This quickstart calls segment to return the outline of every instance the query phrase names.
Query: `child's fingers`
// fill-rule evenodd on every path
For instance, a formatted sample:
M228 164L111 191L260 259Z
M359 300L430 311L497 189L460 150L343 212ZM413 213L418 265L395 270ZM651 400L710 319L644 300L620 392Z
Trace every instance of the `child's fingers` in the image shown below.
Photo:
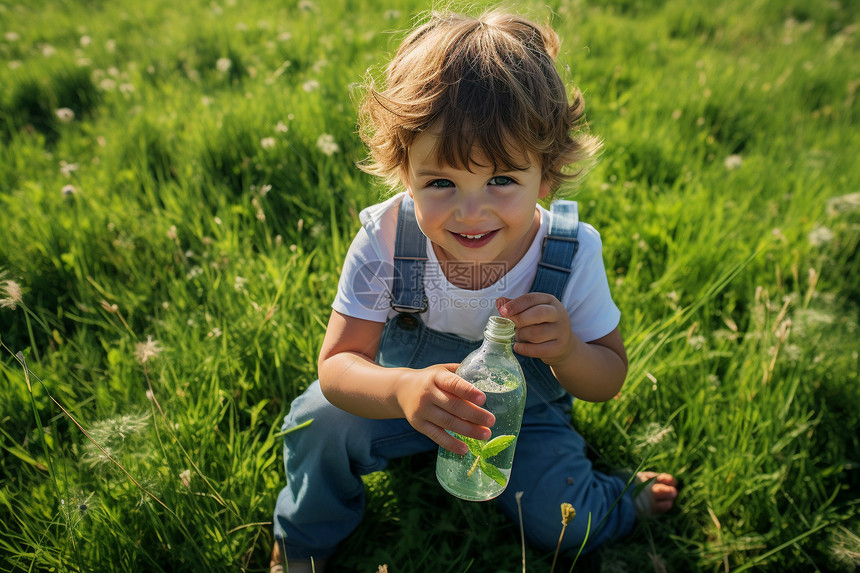
M554 296L544 293L528 293L515 299L507 299L501 296L496 303L501 317L512 319L518 328L527 325L558 321L558 310L555 305L560 305Z
M452 378L445 381L441 381L436 384L441 391L436 398L436 405L449 416L449 420L440 420L440 425L453 431L457 430L450 425L454 420L460 420L480 426L489 427L495 423L494 415L480 407L486 400L485 394L461 378L452 375Z
M439 426L433 426L428 424L425 430L418 429L441 447L454 453L461 455L465 455L468 451L468 446L463 442L455 438Z
M456 364L450 365L444 365L452 373L447 376L440 376L437 380L437 387L457 397L468 401L480 406L484 404L486 400L485 394L476 388L476 387L455 374L454 371L458 365ZM453 368L448 367L453 366Z

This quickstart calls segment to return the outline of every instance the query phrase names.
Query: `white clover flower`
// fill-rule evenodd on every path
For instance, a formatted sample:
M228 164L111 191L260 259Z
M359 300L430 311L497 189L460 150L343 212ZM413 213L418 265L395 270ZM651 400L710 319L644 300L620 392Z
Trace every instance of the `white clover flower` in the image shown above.
M18 33L10 31L5 33L4 36L5 39L10 42L15 42L19 40L20 39L20 35Z
M731 171L739 168L742 166L743 160L742 156L738 154L733 154L726 157L724 161L724 165L727 170Z
M224 73L228 72L232 66L232 61L228 58L219 58L216 63L216 68L218 72Z
M163 350L158 341L154 340L150 334L145 342L136 343L134 354L136 361L143 365L153 358L158 356Z
M179 477L182 483L185 487L190 489L191 485L191 471L188 469L186 469L179 473Z
M76 163L69 163L65 161L60 161L60 171L63 176L67 178L71 176L71 173L76 171L79 169L79 165Z
M835 238L835 234L828 228L823 226L819 226L809 233L808 239L811 245L818 247L825 245Z
M302 89L307 92L311 92L317 90L320 86L319 81L311 79L313 80L309 80L302 84Z
M827 201L827 211L828 215L833 216L843 213L852 212L860 209L860 192L857 192L832 198Z
M76 194L77 193L77 189L74 185L68 184L62 187L62 193L64 197L68 197Z
M325 155L330 156L340 151L339 145L335 142L333 135L324 133L320 135L316 143L317 146Z

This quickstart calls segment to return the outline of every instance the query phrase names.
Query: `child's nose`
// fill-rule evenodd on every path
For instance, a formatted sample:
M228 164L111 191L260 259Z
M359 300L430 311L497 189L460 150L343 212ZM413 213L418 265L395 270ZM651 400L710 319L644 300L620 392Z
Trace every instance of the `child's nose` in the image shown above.
M457 218L464 223L478 222L482 220L486 217L486 206L479 198L465 198L459 205L457 211Z

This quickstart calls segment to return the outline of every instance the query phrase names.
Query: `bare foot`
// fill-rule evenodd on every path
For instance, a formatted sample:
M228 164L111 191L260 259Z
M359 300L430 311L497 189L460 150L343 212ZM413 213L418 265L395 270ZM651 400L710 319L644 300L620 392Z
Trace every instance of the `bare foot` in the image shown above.
M672 475L665 473L648 472L637 473L637 482L644 485L634 497L634 505L637 515L641 518L651 517L668 512L672 508L678 493L678 482Z

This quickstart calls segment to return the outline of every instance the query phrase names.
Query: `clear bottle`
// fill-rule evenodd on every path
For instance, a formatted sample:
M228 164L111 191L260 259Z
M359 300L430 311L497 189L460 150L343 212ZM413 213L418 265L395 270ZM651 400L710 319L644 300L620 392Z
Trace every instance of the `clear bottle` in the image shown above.
M515 329L512 321L498 316L491 316L484 331L485 338L482 346L467 356L455 373L485 393L486 401L483 407L495 416L495 422L491 429L490 439L486 441L473 439L450 433L467 444L470 450L464 455L459 455L440 447L437 456L436 471L437 479L445 490L462 499L473 501L483 501L495 498L503 492L506 487L511 471L516 443L520 430L526 399L526 388L524 376L519 363L512 350Z

